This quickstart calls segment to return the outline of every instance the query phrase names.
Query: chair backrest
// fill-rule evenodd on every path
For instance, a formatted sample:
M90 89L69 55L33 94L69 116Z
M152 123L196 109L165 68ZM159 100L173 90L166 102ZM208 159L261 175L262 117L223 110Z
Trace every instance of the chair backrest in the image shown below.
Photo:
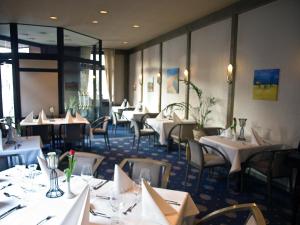
M206 127L202 128L206 136L209 136L220 135L221 133L224 129L220 127Z
M75 154L76 163L73 174L76 175L80 175L81 173L82 167L85 165L90 165L92 169L93 174L95 174L96 173L99 166L105 157L94 153L82 152L76 151ZM68 167L68 162L67 158L68 152L65 152L59 159L60 166L59 167L59 168L64 169Z
M132 120L132 124L134 128L134 131L135 137L139 137L140 135L140 128L139 124L136 120Z
M200 143L194 140L189 140L188 143L189 143L190 155L190 163L197 167L197 168L201 169L203 168L204 160L204 156Z
M195 128L196 124L190 124L182 123L184 124L180 124L180 132L179 136L181 140L185 140L186 141L192 139L193 139L193 129Z
M85 134L85 124L83 123L72 123L68 124L64 124L60 125L60 135L63 137L64 141L69 142L78 141L83 139Z
M11 155L4 155L0 156L0 171L2 171L10 168L16 165L22 165L23 163L22 157L18 154L13 154Z
M147 118L156 118L159 113L145 113L141 118L141 122L144 123L145 123Z
M255 203L250 203L246 204L243 204L235 205L228 207L220 209L210 213L202 218L200 220L196 225L211 224L211 220L223 216L228 213L245 211L249 211L249 214L247 218L244 222L243 224L246 225L266 225L266 223L262 213Z
M118 121L117 117L118 113L116 112L112 112L112 118L113 120L112 121L115 126L117 123L117 119Z
M292 168L288 166L288 156L292 151L296 151L293 149L289 149L291 150L282 150L272 151L274 152L272 164L272 177L286 177L291 175L292 173Z
M105 116L103 122L102 127L105 132L108 130L109 118L110 120L109 116Z
M168 183L171 169L171 164L163 161L141 158L125 158L120 164L120 166L123 170L127 164L128 168L128 175L134 180L139 180L140 174L140 170L141 172L142 168L146 168L150 169L151 181L151 186L157 187L166 188Z
M53 124L42 124L38 125L26 126L26 136L40 136L43 143L43 144L47 144L51 143L51 142L53 138L54 128Z

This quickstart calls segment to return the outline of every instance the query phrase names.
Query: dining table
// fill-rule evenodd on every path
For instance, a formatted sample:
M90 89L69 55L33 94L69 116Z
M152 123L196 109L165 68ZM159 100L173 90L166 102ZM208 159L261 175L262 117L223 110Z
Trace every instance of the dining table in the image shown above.
M167 118L147 118L146 121L146 123L152 127L159 135L159 143L162 145L167 145L168 141L168 137L169 133L173 126L177 124L178 123L175 123L173 119ZM190 120L184 119L180 121L182 122L180 123L187 124L192 124L196 122L194 120Z
M132 111L136 108L133 106L124 107L120 106L112 106L112 112L119 113L121 115L123 111L127 111L125 110L129 111Z
M4 171L0 172L0 224L29 225L47 224L60 225L75 225L79 224L102 225L111 224L112 217L117 216L122 225L134 225L139 224L148 225L155 225L155 222L142 216L142 191L137 192L130 190L120 195L120 200L119 211L115 214L110 203L110 198L114 185L113 181L104 180L96 178L92 178L88 181L84 178L80 176L72 176L70 183L72 192L76 195L73 199L68 199L65 194L58 198L47 198L46 193L49 188L49 181L45 175L39 170L34 171L34 176L31 176L32 171L22 166L17 166ZM176 225L185 224L189 225L193 224L194 219L199 211L188 192L157 188L153 189L175 210L175 214L166 215L169 225ZM58 184L60 189L65 192L67 191L67 183L64 176L58 178ZM10 209L11 213L7 213Z
M199 142L205 144L212 146L216 148L221 151L230 162L231 163L230 174L236 172L241 172L241 164L246 161L249 156L255 153L260 151L271 150L277 150L284 149L285 145L277 143L271 143L263 145L259 145L251 143L250 139L244 140L237 140L234 138L230 138L219 135L214 136L204 136L200 138Z
M4 150L0 151L0 156L5 156L19 154L22 160L22 163L26 165L34 163L37 163L37 156L44 157L43 155L42 148L43 145L40 136L28 136L26 137L15 137L14 139L15 143L11 144L7 144L5 143L6 139L3 139L3 149Z

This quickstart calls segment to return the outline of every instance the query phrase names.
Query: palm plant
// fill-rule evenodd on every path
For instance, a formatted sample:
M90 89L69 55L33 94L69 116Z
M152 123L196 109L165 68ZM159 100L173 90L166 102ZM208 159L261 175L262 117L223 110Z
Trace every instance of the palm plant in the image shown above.
M196 94L198 100L198 104L195 106L189 105L191 104L186 104L185 102L175 103L170 104L164 108L164 111L170 111L172 112L177 110L181 111L183 110L187 110L196 122L196 129L200 129L203 128L206 123L210 120L209 115L212 111L211 108L216 104L216 100L215 97L203 97L203 91L193 83L191 81L181 80L180 81L185 83L185 84L190 86L190 87Z

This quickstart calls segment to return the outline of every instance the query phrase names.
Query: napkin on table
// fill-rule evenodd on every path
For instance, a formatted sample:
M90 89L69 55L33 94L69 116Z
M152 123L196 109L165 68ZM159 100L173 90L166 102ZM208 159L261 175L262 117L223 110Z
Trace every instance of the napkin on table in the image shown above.
M80 115L80 113L76 112L76 120L81 121L85 121L85 118Z
M145 107L147 106L143 107L143 113L146 113L144 114L149 113L149 111L147 107Z
M43 124L43 122L41 113L40 111L39 116L37 122L37 124L40 124L38 125Z
M73 118L69 110L68 110L66 115L65 120L67 123L72 123L73 122Z
M174 122L179 124L183 122L182 121L176 113L174 111L173 116L173 118Z
M49 180L50 178L50 170L47 165L47 161L41 157L39 156L37 156L37 159L42 172ZM58 169L56 169L56 170L58 177L63 176L64 176L64 172Z
M121 193L123 193L133 188L134 183L122 169L116 164L115 166L114 173L114 187L116 192L120 194Z
M144 180L142 182L142 216L147 219L157 223L161 225L169 225L169 220L165 217L169 215L175 214L177 213L175 209L170 206L149 184Z
M43 121L48 119L47 118L47 117L43 109L42 109L41 113L41 117Z
M33 121L33 112L31 112L31 113L27 115L23 121L28 123L32 123Z
M257 132L255 129L251 128L251 143L255 145L263 145L267 144L264 140Z
M163 111L162 111L155 117L158 119L163 119L164 118L163 113Z

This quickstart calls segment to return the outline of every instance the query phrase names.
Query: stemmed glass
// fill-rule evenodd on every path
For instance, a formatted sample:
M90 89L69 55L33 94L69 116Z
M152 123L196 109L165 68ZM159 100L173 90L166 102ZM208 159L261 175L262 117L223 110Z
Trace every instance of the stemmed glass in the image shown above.
M30 191L35 191L33 187L34 185L33 186L33 181L35 177L36 174L37 164L29 164L27 167L29 171L29 172L28 176L30 180L30 184L31 186Z
M120 223L119 218L119 212L121 201L121 195L117 193L114 191L113 190L110 194L110 199L109 201L112 208L113 214L113 216L111 218L111 225L121 224Z

